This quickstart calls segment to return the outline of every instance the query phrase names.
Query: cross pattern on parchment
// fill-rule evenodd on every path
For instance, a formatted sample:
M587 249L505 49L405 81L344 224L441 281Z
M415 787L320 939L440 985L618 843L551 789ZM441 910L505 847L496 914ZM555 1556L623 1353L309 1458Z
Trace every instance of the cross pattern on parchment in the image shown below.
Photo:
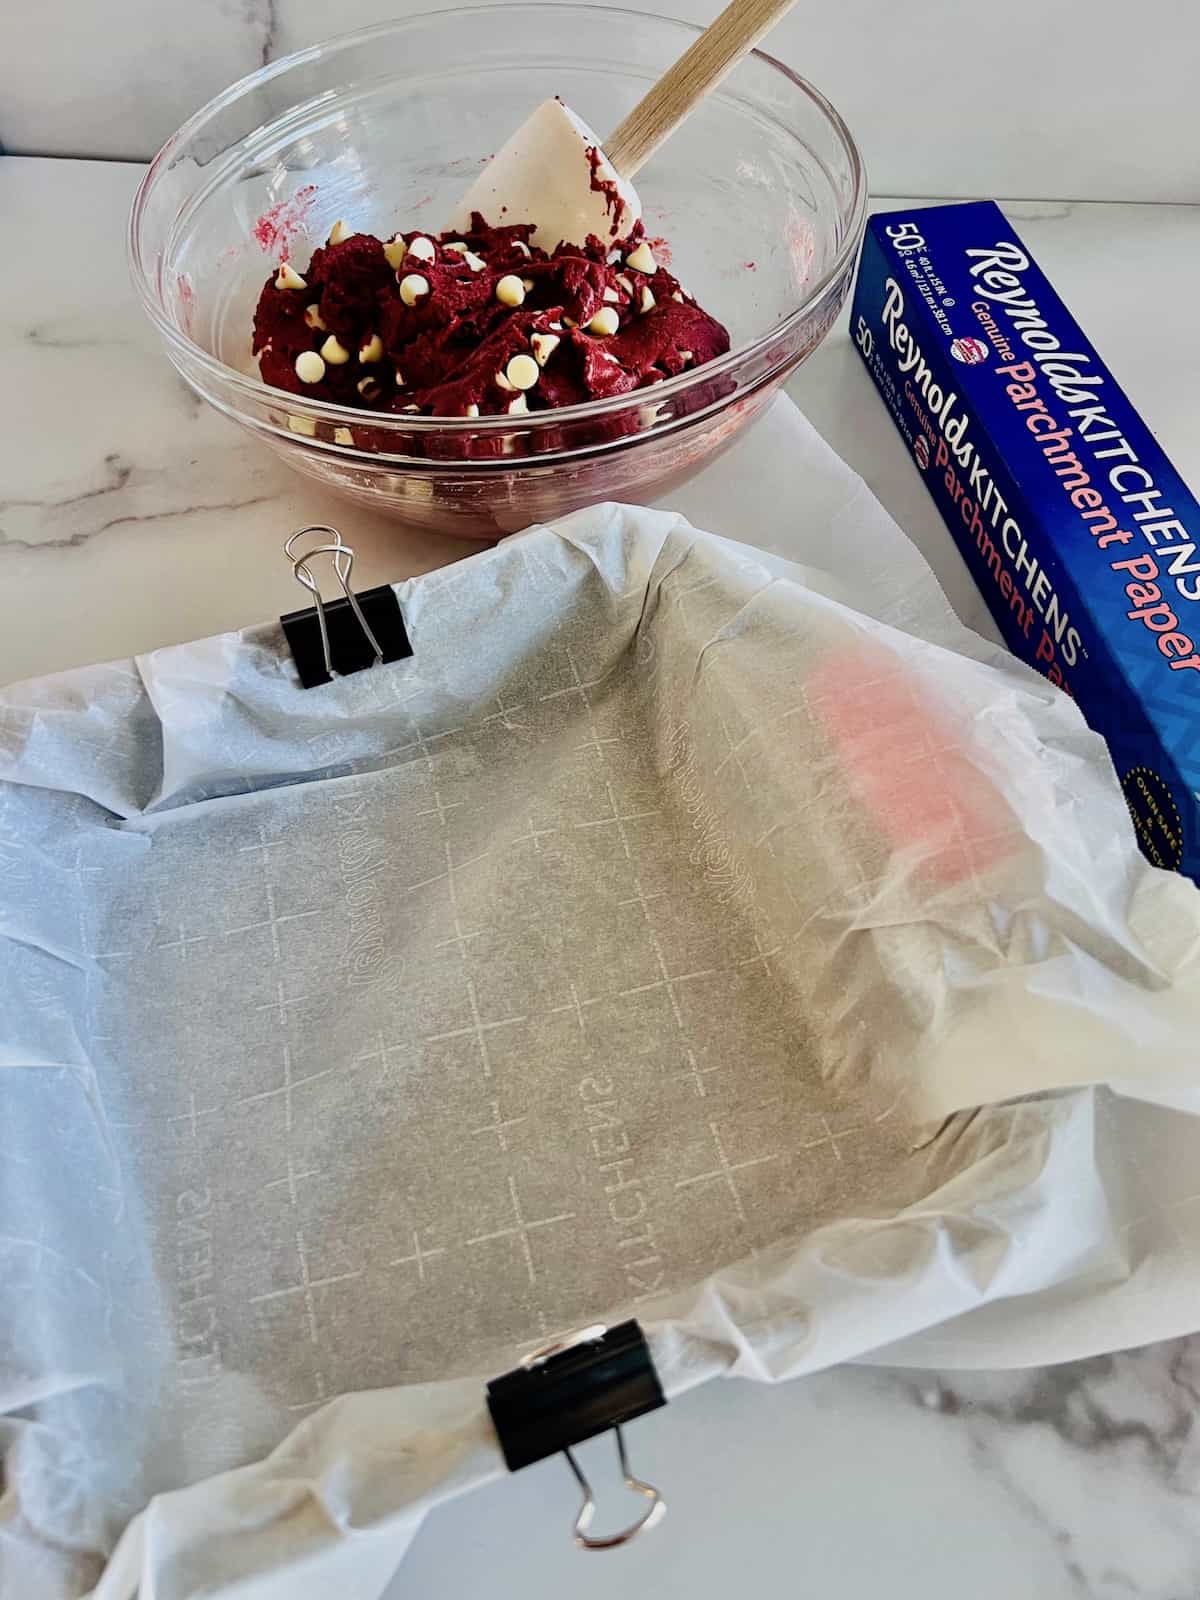
M840 1135L836 1135L831 1128L827 1116L821 1114L818 1119L823 1130L823 1138L802 1143L798 1148L803 1151L829 1146L836 1161L840 1164L844 1159L838 1141L838 1137L846 1138L866 1130L860 1129L843 1130Z
M222 1108L218 1107L210 1107L202 1110L197 1108L195 1091L189 1091L189 1108L187 1112L174 1115L166 1119L169 1124L187 1122L190 1126L192 1144L198 1143L199 1135L199 1119L219 1114Z
M84 878L90 876L103 876L105 869L97 866L83 866L83 845L79 845L76 850L74 861L70 869L76 879L77 889L81 895L84 891ZM6 848L6 841L0 838L0 849ZM12 848L16 847L15 839Z
M324 1178L327 1174L319 1169L311 1168L300 1171L296 1169L294 1155L289 1146L286 1157L286 1173L284 1177L270 1180L262 1185L263 1190L268 1192L279 1187L287 1187L290 1204L294 1209L298 1202L298 1183L304 1180Z
M450 812L463 808L464 802L452 802L448 804L442 800L440 790L435 787L434 794L435 803L433 807L421 811L416 814L419 818L437 815L441 828L446 827L446 817Z
M609 736L601 739L593 727L589 738L574 747L576 752L593 751L602 759L605 754L605 746L622 743L618 736Z
M491 1102L491 1121L479 1127L470 1130L473 1136L488 1134L496 1134L500 1151L506 1154L509 1150L508 1129L524 1124L528 1119L527 1115L505 1119L501 1117L500 1101L496 1099Z
M265 875L269 870L269 862L268 851L286 845L289 841L286 835L274 838L268 838L261 820L256 825L257 843L237 847L239 854L257 853L260 858L259 864Z
M413 737L408 744L386 753L390 755L400 755L411 749L418 749L425 763L433 800L433 806L417 815L424 816L437 815L441 827L445 830L447 813L460 808L465 803L459 802L444 803L438 782L435 761L435 755L430 746L464 732L462 726L446 729L434 734L425 734L414 712L406 712ZM447 859L449 862L449 848L447 844Z
M635 895L618 903L622 908L637 905L640 909L660 975L659 979L623 992L620 998L661 989L665 989L677 1028L683 1041L689 1069L675 1076L690 1079L699 1097L705 1097L704 1075L720 1069L720 1063L701 1069L687 1040L687 1031L676 987L698 979L717 975L720 969L706 969L675 976L669 974L661 942L652 921L650 903L663 897L662 891L647 896L639 876L634 881Z
M426 1262L447 1253L445 1247L428 1248L421 1245L419 1231L412 1229L412 1251L409 1255L397 1258L389 1262L390 1267L397 1267L415 1263L419 1281L423 1284L426 1278Z
M708 1074L721 1070L721 1062L703 1067L699 1066L694 1050L689 1047L684 1052L688 1064L687 1069L674 1075L678 1078L684 1078L691 1081L697 1095L703 1099L707 1094L707 1089L704 1080Z
M493 697L498 710L479 720L478 727L485 727L496 721L502 722L507 730L512 731L524 730L525 724L512 722L511 718L526 709L526 702L522 701L514 705L506 705L502 693Z
M450 841L447 837L443 842L446 866L445 871L439 878L444 878L447 882L454 936L437 942L435 948L445 948L452 945L456 946L461 960L466 961L466 943L480 937L485 930L479 929L464 933L461 920L455 871L459 870L453 861ZM463 869L473 862L462 863Z
M632 855L626 823L660 815L662 808L654 808L622 814L615 801L611 781L606 780L605 789L610 808L611 815L595 820L575 823L574 827L579 830L602 828L612 826L616 828L627 860L632 860Z
M663 891L658 891L648 896L643 889L640 877L635 877L635 892L634 896L618 902L619 907L623 908L636 904L640 906L644 920L648 925L650 922L649 902L663 897Z
M329 991L300 989L293 995L286 995L282 979L277 977L274 982L276 1000L259 1003L253 1008L257 1011L277 1010L280 1027L286 1029L288 1025L288 1011L290 1007L300 1004L307 1000L324 996Z
M782 945L777 942L769 949L765 949L760 935L756 928L752 936L756 951L756 955L744 958L738 961L737 966L743 968L755 965L761 965L765 974L769 978L774 978L775 975L770 965L770 960L782 951Z
M417 1047L405 1042L386 1043L382 1030L378 1030L375 1035L374 1048L362 1051L354 1059L354 1064L358 1065L377 1060L385 1071L390 1070L392 1055L412 1054Z
M228 938L240 934L269 928L274 962L282 962L282 954L279 933L280 927L297 921L330 915L328 908L316 908L305 911L280 914L277 909L273 884L268 879L264 886L267 908L267 917L223 930L224 936Z
M758 732L758 728L752 728L736 742L732 738L724 718L717 712L717 719L729 751L713 770L714 777L718 777L724 768L731 760L735 762L747 794L753 794L754 789L743 762L741 751L744 747Z
M283 1065L283 1082L276 1087L239 1098L236 1104L240 1106L263 1102L279 1096L284 1096L285 1114L285 1130L289 1138L293 1130L293 1097L295 1090L330 1076L341 1070L337 1064L297 1079L292 1076L292 1054L290 1046L285 1042L282 1047Z
M711 1119L708 1124L719 1164L713 1170L677 1181L676 1189L717 1181L724 1181L739 1219L744 1224L747 1220L744 1203L735 1176L742 1171L769 1163L780 1158L777 1153L747 1159L737 1162L730 1161L720 1134L718 1123Z
M565 653L573 682L564 688L543 695L539 698L544 702L575 694L580 696L588 718L589 738L574 747L577 753L594 750L600 759L605 759L605 747L622 742L619 738L612 736L601 738L596 720L595 709L589 692L604 683L611 674L605 674L600 677L586 681L582 679L573 651L567 646Z
M424 1043L431 1044L474 1035L477 1041L484 1077L491 1079L493 1072L488 1043L488 1035L493 1032L525 1022L528 1018L524 1015L484 1022L481 1017L474 979L469 977L465 981L472 1017L471 1025L427 1036Z
M550 1016L570 1011L574 1012L581 1037L586 1039L587 1035L584 1014L583 1003L581 1003L577 988L574 982L570 982L569 989L571 996L571 1002L550 1008ZM592 1000L585 1003L591 1005L597 1004L598 1000Z
M300 1281L294 1285L270 1291L251 1297L249 1304L258 1305L303 1296L305 1319L310 1342L316 1355L314 1378L317 1394L315 1400L288 1407L294 1411L311 1409L322 1403L328 1394L321 1359L321 1338L314 1291L354 1280L362 1276L362 1269L315 1278L311 1274L308 1251L303 1231L297 1227L295 1241L300 1270Z
M174 939L161 941L152 946L156 950L163 951L173 949L178 949L180 953L180 965L186 964L189 959L189 946L208 943L211 936L207 935L186 935L183 923L178 923L178 936Z
M527 833L517 835L511 842L515 844L525 842L531 842L535 853L541 854L540 838L549 837L561 831L558 827L538 829L531 815L527 820L529 829Z
M572 683L563 688L546 693L540 696L542 703L578 693L591 715L592 710L589 691L603 683L608 675L586 681L582 679L572 651L569 646L564 651L572 676Z
M553 1226L574 1219L576 1213L569 1212L538 1219L526 1219L521 1206L515 1179L509 1174L507 1184L515 1224L466 1240L468 1247L500 1239L518 1238L524 1259L530 1284L537 1283L537 1275L533 1259L529 1236L532 1231Z

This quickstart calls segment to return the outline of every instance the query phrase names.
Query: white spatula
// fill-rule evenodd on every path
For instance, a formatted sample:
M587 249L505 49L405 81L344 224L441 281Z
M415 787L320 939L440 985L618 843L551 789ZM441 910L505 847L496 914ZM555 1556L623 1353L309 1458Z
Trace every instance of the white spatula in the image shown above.
M589 233L602 238L625 236L642 212L631 180L696 105L719 84L797 0L733 0L632 110L603 145L587 124L558 99L543 102L494 157L457 205L448 225L466 229L472 212L481 212L489 223L536 222L538 244L551 252L562 239L581 244Z

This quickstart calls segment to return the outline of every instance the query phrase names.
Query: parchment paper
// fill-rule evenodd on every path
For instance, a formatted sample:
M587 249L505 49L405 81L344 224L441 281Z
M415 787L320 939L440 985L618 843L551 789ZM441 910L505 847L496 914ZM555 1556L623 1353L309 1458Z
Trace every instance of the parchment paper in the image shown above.
M1046 1359L1191 1327L1195 1127L1195 1099L1200 895L1141 861L1105 751L1063 695L954 624L924 569L853 480L830 469L843 504L817 531L828 548L847 500L883 529L862 611L843 604L844 582L708 536L670 514L602 506L399 588L414 659L303 692L276 625L16 687L1 699L0 1362L8 1450L0 1548L13 1594L132 1596L327 1594L341 1580L366 1600L386 1583L425 1506L496 1467L480 1382L561 1331L633 1312L647 1325L669 1390L724 1370L773 1379L875 1352L921 1359Z

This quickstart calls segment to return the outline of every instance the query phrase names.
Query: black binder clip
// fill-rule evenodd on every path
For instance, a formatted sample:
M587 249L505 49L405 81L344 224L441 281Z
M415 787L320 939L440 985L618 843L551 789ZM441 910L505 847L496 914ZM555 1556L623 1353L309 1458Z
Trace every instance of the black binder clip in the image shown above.
M296 578L315 597L314 607L284 615L280 620L303 686L308 689L368 668L413 655L396 594L389 584L356 595L349 585L354 553L335 528L316 524L294 533L283 546ZM307 563L318 555L329 555L344 596L327 604ZM297 554L294 546L309 535L326 536L327 541Z
M584 1498L573 1528L575 1542L586 1550L618 1548L662 1520L667 1507L658 1489L635 1476L630 1470L621 1425L666 1404L641 1328L631 1319L610 1329L598 1324L534 1352L516 1369L488 1383L487 1404L509 1468L512 1472L561 1451L565 1455ZM612 1535L594 1538L587 1533L596 1509L591 1488L570 1447L609 1429L615 1429L620 1468L627 1487L647 1498L647 1509L633 1524Z

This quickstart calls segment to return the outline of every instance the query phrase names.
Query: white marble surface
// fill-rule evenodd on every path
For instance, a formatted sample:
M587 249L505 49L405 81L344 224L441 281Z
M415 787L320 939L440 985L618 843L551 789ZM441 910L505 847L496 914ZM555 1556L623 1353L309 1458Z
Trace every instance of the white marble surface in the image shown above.
M1200 202L1200 100L1193 87L1200 54L1200 15L1193 0L1009 0L1003 5L967 0L805 0L776 29L765 46L829 95L860 139L875 192L883 194L1071 196L1105 200ZM188 115L231 82L280 56L344 31L415 12L448 9L462 0L346 0L337 8L311 0L56 0L52 4L8 7L0 27L0 147L13 151L146 159ZM623 4L707 24L723 0L623 0Z
M635 1465L669 1491L673 1510L664 1530L617 1556L585 1560L568 1543L574 1493L564 1466L553 1461L440 1510L422 1529L393 1595L606 1598L616 1585L657 1600L723 1600L736 1591L932 1600L1093 1597L1191 1600L1200 1589L1200 1338L1046 1371L977 1375L841 1370L774 1391L732 1382L712 1385L630 1430ZM138 171L115 164L0 160L0 213L26 245L9 257L0 321L9 402L0 436L0 682L258 620L296 603L279 543L299 519L333 513L359 551L366 582L395 578L463 552L463 547L413 540L368 514L324 500L186 394L134 305L122 262L123 217ZM1195 383L1200 311L1192 286L1200 244L1200 208L1019 204L1007 208L1187 477L1200 482L1200 390ZM962 614L975 621L979 604L939 520L850 348L843 324L794 381L794 395L928 555ZM602 1482L612 1463L599 1446L589 1453Z

